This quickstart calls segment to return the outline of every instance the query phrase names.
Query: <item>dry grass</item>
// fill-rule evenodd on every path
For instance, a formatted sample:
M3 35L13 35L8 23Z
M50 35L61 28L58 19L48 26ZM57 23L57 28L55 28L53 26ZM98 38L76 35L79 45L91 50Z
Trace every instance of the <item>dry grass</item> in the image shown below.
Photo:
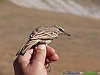
M41 25L53 25L58 24L65 29L66 29L66 31L70 33L72 35L71 39L70 37L61 36L56 40L55 40L49 45L51 46L55 49L58 54L60 58L58 61L52 64L52 71L48 74L51 75L61 75L63 71L69 70L72 71L84 71L82 72L89 71L100 71L100 41L99 43L100 37L100 20L93 19L84 17L75 16L75 15L59 13L55 12L44 11L35 9L30 9L24 8L14 5L14 4L7 1L0 3L0 48L1 46L0 53L0 75L14 75L13 70L12 64L15 58L15 54L17 51L27 40L29 33L35 29L37 27Z

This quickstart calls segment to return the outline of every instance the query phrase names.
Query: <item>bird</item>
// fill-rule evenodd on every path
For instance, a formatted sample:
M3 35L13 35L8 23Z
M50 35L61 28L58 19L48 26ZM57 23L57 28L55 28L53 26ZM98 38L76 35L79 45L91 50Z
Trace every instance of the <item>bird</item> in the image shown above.
M16 56L23 55L25 54L27 50L28 50L32 47L39 43L43 43L47 45L48 44L54 39L58 39L56 38L60 35L64 35L71 36L71 35L67 33L64 29L57 25L53 25L55 26L42 26L38 27L33 31L32 32L29 36L28 40L21 48L16 54ZM48 69L49 73L51 70L51 64L49 63L51 63L49 59L46 58L46 60L47 64L46 69Z
M16 54L16 56L23 55L27 52L26 51L30 49L30 48L38 43L43 43L47 45L48 44L54 39L58 39L56 38L60 35L63 35L72 36L66 32L63 28L57 25L53 25L55 26L40 26L38 27L33 31L32 32L29 36L28 40L21 48Z

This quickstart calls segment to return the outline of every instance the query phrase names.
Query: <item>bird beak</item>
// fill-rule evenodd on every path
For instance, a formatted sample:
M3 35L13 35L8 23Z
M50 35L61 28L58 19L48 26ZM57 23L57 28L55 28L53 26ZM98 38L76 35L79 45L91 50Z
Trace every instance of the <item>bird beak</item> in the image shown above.
M63 33L64 35L71 36L71 35L64 31Z
M64 35L71 36L71 35L64 31L63 32L61 35Z

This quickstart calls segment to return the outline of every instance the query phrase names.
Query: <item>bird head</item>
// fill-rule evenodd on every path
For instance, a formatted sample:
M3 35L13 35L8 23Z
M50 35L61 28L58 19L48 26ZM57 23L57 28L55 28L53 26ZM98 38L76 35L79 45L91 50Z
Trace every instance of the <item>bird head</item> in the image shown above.
M64 29L57 25L54 25L55 28L57 28L58 35L64 35L71 36L71 35L67 33Z

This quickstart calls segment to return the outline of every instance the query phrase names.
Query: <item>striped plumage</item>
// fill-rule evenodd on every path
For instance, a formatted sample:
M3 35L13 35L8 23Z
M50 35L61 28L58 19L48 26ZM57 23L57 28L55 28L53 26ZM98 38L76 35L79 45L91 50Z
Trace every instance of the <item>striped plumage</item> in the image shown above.
M51 27L45 26L41 26L37 28L29 35L29 39L27 43L24 45L22 47L17 53L16 56L19 55L24 55L26 52L28 50L34 45L38 43L38 42L48 44L49 43L54 39L58 37L58 35L60 35L61 34L71 36L65 32L64 29L63 29L60 27L56 25L55 25Z

